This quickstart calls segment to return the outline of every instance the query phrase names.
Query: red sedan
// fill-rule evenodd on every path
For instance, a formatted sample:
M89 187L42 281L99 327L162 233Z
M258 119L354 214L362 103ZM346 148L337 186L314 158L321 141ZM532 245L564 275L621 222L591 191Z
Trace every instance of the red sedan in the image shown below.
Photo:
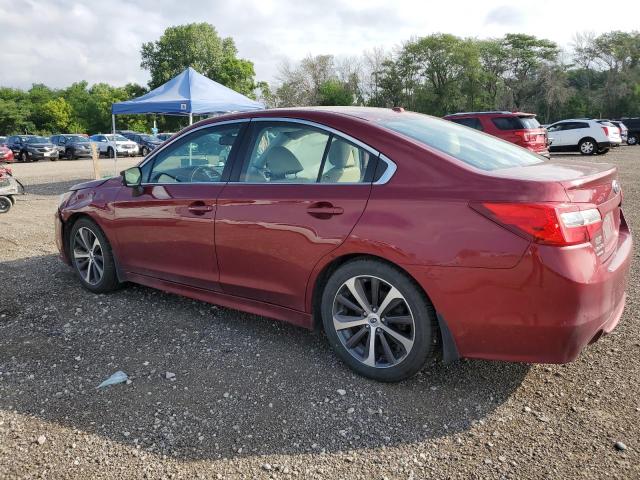
M311 328L322 326L337 354L355 371L378 380L397 381L416 373L440 349L446 362L460 357L532 362L558 363L572 361L586 345L613 329L621 317L632 248L631 235L621 208L622 196L615 166L575 161L554 162L491 136L440 119L398 110L359 108L268 110L204 120L182 131L120 177L77 185L63 196L56 218L57 242L64 261L73 266L82 284L92 292L108 292L128 281Z

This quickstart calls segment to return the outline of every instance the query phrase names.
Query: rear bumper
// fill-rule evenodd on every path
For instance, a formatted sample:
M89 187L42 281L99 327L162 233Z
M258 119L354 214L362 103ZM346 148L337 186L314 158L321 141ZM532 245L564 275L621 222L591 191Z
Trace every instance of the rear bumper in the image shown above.
M565 363L574 360L584 347L615 328L624 310L626 284L632 252L632 238L627 226L623 221L616 250L602 264L590 244L561 248L532 245L516 267L509 269L495 269L443 267L405 267L425 288L439 313L447 323L461 357L540 363Z

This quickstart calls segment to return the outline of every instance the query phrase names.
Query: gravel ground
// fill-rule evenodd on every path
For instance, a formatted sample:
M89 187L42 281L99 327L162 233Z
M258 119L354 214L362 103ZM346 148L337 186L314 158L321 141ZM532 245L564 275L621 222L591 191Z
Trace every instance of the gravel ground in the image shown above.
M15 165L14 171L30 190L8 214L0 215L0 479L9 478L404 478L640 478L640 426L639 253L635 249L627 306L619 328L590 347L572 365L552 366L462 360L449 366L431 365L413 379L399 384L379 384L352 374L331 352L322 335L273 321L136 286L102 297L83 290L70 269L58 260L53 238L52 217L60 193L77 180L91 178L89 161ZM588 161L608 161L618 165L625 195L625 212L631 225L640 225L640 147L626 147ZM126 371L132 381L98 390L94 387L117 370ZM104 159L103 172L112 166ZM121 169L134 162L122 160Z

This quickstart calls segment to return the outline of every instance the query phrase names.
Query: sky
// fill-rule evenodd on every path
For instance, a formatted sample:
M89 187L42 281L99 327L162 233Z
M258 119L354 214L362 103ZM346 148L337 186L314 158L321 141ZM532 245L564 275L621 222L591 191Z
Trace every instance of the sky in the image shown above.
M441 32L467 37L499 37L508 32L525 33L550 39L568 49L576 31L600 33L612 30L631 30L639 28L638 15L616 14L599 0L508 2L501 0L463 1L361 0L101 0L78 2L67 0L0 0L0 86L28 88L34 83L43 83L60 89L82 79L90 83L105 82L118 86L132 81L146 86L150 74L140 68L140 48L143 42L158 40L165 28L173 25L203 21L213 24L221 36L234 38L240 57L254 61L257 79L273 82L277 79L278 67L285 58L295 62L309 54L358 55L366 50L381 46L389 51L411 37Z

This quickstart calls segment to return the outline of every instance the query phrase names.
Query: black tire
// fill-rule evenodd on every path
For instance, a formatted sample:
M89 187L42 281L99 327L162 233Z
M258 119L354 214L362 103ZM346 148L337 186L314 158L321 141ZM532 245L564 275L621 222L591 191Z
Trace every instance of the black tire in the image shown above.
M100 227L90 219L84 217L79 219L72 225L70 234L68 238L68 249L73 267L84 288L94 293L108 293L117 289L120 285L117 276L114 258L110 244ZM98 240L103 261L103 271L100 280L94 283L88 282L82 272L81 264L82 260L76 257L76 246L79 245L76 241L76 237L81 229L88 229Z
M70 160L74 160L76 158L74 150L70 148L71 149L67 149L65 153L65 157Z
M107 156L110 158L114 158L115 153L112 147L108 147L107 152Z
M22 151L19 155L19 161L23 163L29 162L30 161L28 153L26 151Z
M149 151L149 149L145 146L143 146L141 150L141 154L144 158L145 157L148 155Z
M588 137L581 140L578 145L578 149L581 155L593 155L597 153L598 149L597 142L593 139Z
M324 329L330 344L336 353L351 369L364 376L383 382L397 382L408 378L419 372L429 358L434 356L437 343L437 323L435 310L420 288L403 272L385 263L374 260L363 259L349 262L338 268L331 276L324 287L321 299L321 313ZM390 326L391 312L385 324L384 312L379 312L382 316L375 330L371 320L363 327L354 327L355 332L347 332L347 329L341 329L339 334L334 325L334 304L347 281L355 277L367 279L376 278L380 284L395 288L401 295L403 304L407 306L409 315L413 320L412 328L413 332L413 344L398 363L386 365L382 362L385 354L380 340L375 336L373 362L375 366L366 365L363 360L356 357L347 347L348 340L360 334L363 344L367 344L373 331L384 334L381 329ZM366 299L374 303L371 293ZM366 334L355 330L366 328ZM346 333L351 335L344 342ZM390 312L394 309L389 307L385 311ZM380 367L376 358L381 360ZM381 307L384 301L378 301ZM368 355L365 349L363 356ZM385 340L388 349L389 342Z
M637 134L629 134L627 140L627 144L630 145L637 145L639 141L639 138Z
M6 213L10 210L13 205L12 201L9 197L5 196L0 196L0 214L5 213Z

